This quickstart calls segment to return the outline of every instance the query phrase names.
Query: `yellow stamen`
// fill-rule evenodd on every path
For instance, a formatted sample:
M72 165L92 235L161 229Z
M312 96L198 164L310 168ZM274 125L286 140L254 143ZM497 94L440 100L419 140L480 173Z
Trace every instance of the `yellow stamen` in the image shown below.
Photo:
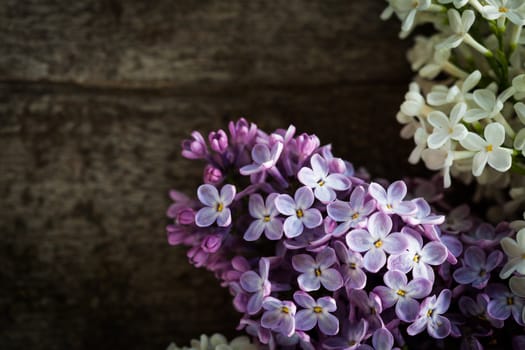
M297 209L296 211L296 215L298 218L302 218L304 215L303 210L301 209Z
M420 255L416 253L413 258L413 261L417 263L418 263L420 259Z
M221 203L217 203L216 207L216 211L218 212L222 212L224 208L224 205Z
M314 272L315 272L316 277L318 277L322 275L321 269L318 267L319 268L315 268Z
M426 317L431 317L434 311L433 309L430 309L428 310L426 315L428 316Z
M405 291L401 289L400 289L395 293L398 295L402 297L404 297L406 295L406 291Z
M490 144L485 147L487 148L485 148L487 152L492 152L493 150L493 146L494 145Z
M483 268L481 271L480 269L479 276L482 277L483 277L487 274L485 270Z
M285 306L282 306L281 308L281 312L287 314L289 314L289 308Z
M263 221L265 222L269 222L270 220L270 215L266 215L263 217Z
M317 183L321 188L325 183L325 181L321 179L317 181Z
M377 248L380 248L383 244L384 243L380 240L376 240L378 241L374 242L374 246Z
M317 313L321 313L322 311L322 307L318 306L315 306L313 309L314 312Z
M354 220L358 219L360 215L358 214L360 213L355 212L357 213L355 213L350 217Z
M356 269L357 265L356 267L356 263L350 263L349 266L351 269Z
M506 13L508 12L508 8L502 6L502 7L499 8L499 12L502 13Z
M386 207L387 209L391 209L394 207L390 204L387 204Z
M514 303L513 297L507 297L507 305L513 305Z

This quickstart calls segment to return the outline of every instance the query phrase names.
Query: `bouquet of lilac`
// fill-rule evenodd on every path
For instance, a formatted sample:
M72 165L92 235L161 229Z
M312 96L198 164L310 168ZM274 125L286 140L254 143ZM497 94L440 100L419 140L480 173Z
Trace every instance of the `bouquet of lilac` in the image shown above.
M525 342L523 312L524 300L511 292L499 277L498 272L509 275L523 269L523 255L507 259L500 248L499 239L508 240L504 248L513 254L523 247L525 234L513 239L514 231L504 223L495 228L471 218L466 206L451 211L436 186L423 181L410 181L411 195L403 181L388 184L384 181L370 182L365 171L355 171L351 163L333 156L330 146L321 146L316 135L296 134L294 126L267 134L245 119L229 123L229 136L223 129L209 134L208 143L197 130L183 144L183 157L205 161L203 183L197 190L197 200L176 191L170 192L174 202L168 210L168 216L175 221L167 227L169 244L189 246L188 257L195 266L209 268L232 294L234 307L243 314L239 326L265 349L343 349L442 348L447 344L461 344L461 349L483 349L482 344L509 344L513 341L518 350ZM434 214L424 195L438 210L451 212L446 222L444 216Z

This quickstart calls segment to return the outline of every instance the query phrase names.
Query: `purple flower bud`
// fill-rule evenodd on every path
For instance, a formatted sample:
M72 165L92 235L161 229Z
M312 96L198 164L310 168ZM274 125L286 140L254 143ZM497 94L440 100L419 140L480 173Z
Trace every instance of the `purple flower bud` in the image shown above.
M225 132L221 129L216 132L212 131L209 135L209 140L211 149L215 151L220 153L224 153L228 147L228 137Z
M187 139L182 142L182 156L188 159L200 159L205 158L208 153L206 144L204 139L202 135L198 131L194 131L192 134L192 139Z
M328 165L329 171L330 173L345 174L346 172L346 165L344 161L340 158L333 158L328 160Z
M207 253L214 253L218 251L222 244L222 236L219 234L211 234L213 235L209 235L204 238L201 244L201 248Z
M200 246L195 246L190 249L187 253L187 257L189 258L191 263L198 267L204 266L208 258L208 254L202 250Z
M300 157L300 158L304 159L308 157L319 147L320 141L316 135L310 135L303 133L296 138L296 145L297 151Z
M195 213L193 209L189 208L184 208L179 211L176 215L176 221L178 224L185 225L190 225L194 223L195 217Z
M205 184L209 184L216 185L222 182L224 178L221 170L211 165L207 165L204 169L204 174L203 179Z
M228 126L231 136L232 142L240 144L247 145L254 141L257 134L257 126L252 123L248 123L245 118L240 118L236 123L230 122Z

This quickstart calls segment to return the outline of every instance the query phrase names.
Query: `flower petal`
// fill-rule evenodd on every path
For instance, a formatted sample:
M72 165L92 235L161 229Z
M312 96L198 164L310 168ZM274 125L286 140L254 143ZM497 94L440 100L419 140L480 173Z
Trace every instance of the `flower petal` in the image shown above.
M326 268L330 267L337 262L337 258L334 249L330 248L331 247L327 247L317 254L316 259L315 259L317 264L321 267Z
M213 208L209 207L205 207L200 209L197 213L195 217L195 222L198 227L207 227L212 225L218 217L219 216L219 212L218 212Z
M375 239L382 238L386 236L391 231L392 227L392 221L389 216L383 213L379 212L370 216L367 226L371 236Z
M451 329L451 325L450 321L446 318L440 315L437 315L434 322L428 327L427 328L429 335L437 339L442 339L446 337L450 334Z
M261 309L263 300L265 296L263 292L264 291L259 291L251 296L248 301L246 309L247 309L248 313L252 315L257 313Z
M316 263L312 256L311 256L307 254L301 254L297 255L292 256L292 265L294 269L298 272L299 272L303 273L312 271L315 267Z
M297 208L306 209L311 207L314 201L314 195L312 191L309 187L303 186L296 191L294 197Z
M228 206L232 203L234 198L236 194L236 190L235 186L229 184L225 184L221 189L220 196L220 198L224 206Z
M209 207L213 207L219 200L219 194L217 189L213 186L208 184L198 186L197 195L200 201L205 205Z
M322 315L321 315L318 320L318 325L320 329L324 334L329 335L334 335L338 333L339 329L339 320L334 315L327 313Z
M317 186L318 177L315 174L312 170L312 169L305 167L304 167L299 170L297 177L301 183L309 187L313 187Z
M249 212L252 217L258 219L263 218L264 215L266 210L262 196L259 194L254 194L250 196L249 201Z
M407 328L407 333L412 336L413 336L420 333L424 330L427 325L427 319L426 315L420 317L413 323Z
M364 267L369 271L373 273L377 272L385 265L386 261L386 256L383 250L379 249L373 248L366 253L364 257Z
M387 200L387 194L385 190L382 186L377 183L372 182L369 186L368 189L369 194L380 203L385 203Z
M340 191L347 190L351 185L349 179L345 176L341 174L330 174L326 179L326 185L336 190Z
M253 148L251 152L252 159L253 159L255 163L260 164L261 164L271 159L270 151L267 145L263 144L256 144Z
M488 158L487 160L489 165L496 170L500 172L505 172L511 168L512 162L512 155L511 157L512 151L509 149L497 147L493 151L488 153Z
M486 165L488 158L488 153L483 151L479 151L481 152L476 153L473 158L472 168L472 172L474 176L480 176L482 173Z
M275 200L275 205L278 211L282 214L290 216L294 215L295 217L296 213L296 204L292 197L287 194L282 194L278 196L277 196Z
M479 272L469 267L463 267L454 271L453 276L456 281L461 284L469 284L476 280L479 276Z
M356 229L349 232L346 237L346 242L350 249L357 252L365 252L373 247L373 239L368 231L361 229Z
M267 238L271 240L276 240L280 239L283 235L283 222L279 219L276 218L267 223L266 223L264 231Z
M339 272L335 269L328 269L323 271L319 279L321 283L327 290L331 291L335 291L339 289L343 286L343 281L342 277Z
M302 274L298 276L297 280L300 288L305 291L309 292L310 291L318 290L320 288L321 284L319 279L312 270L311 272L307 272Z
M310 330L314 328L317 322L317 318L314 312L310 309L304 309L299 311L298 311L296 315L295 314L296 324L296 329L306 331Z
M407 284L406 291L412 298L419 299L423 298L429 295L432 289L432 283L428 280L424 278L415 278Z
M390 331L388 329L384 328L378 328L374 333L372 339L373 348L376 350L391 350L394 344L394 338Z
M322 186L318 186L314 189L314 193L315 197L316 198L323 203L326 203L334 201L336 199L336 195L335 191L326 185Z
M395 309L396 314L402 321L407 322L411 322L415 321L418 315L419 311L419 303L415 300L411 298L407 297L401 297L397 303Z
M317 227L322 224L323 220L322 216L319 210L314 208L313 208L308 209L303 211L302 223L308 228L313 228Z
M407 193L407 189L406 184L402 181L396 181L390 185L387 190L387 200L390 202L398 202L402 200L406 195Z
M307 293L302 291L298 291L294 293L293 298L295 302L299 305L304 308L310 309L314 307L316 304L315 300Z
M390 288L383 286L378 286L373 289L373 292L377 294L380 297L382 305L384 309L388 308L392 306L396 303L399 298L399 296Z
M421 252L421 260L425 263L431 265L440 265L446 260L448 252L446 246L439 242L430 242L426 244L423 248Z
M258 239L259 239L265 228L265 223L261 220L254 220L250 225L244 234L243 239L247 241L254 241Z
M328 166L326 160L320 155L316 153L312 156L310 161L312 168L313 171L316 175L325 178L328 173Z
M225 227L230 225L231 223L232 218L231 217L231 210L228 208L224 208L219 214L217 217L217 225L221 227Z
M327 212L328 214L333 220L341 222L342 221L346 221L350 219L351 217L351 213L350 211L351 209L349 204L345 202L337 200L337 201L328 204L327 207Z
M388 235L382 239L383 244L382 248L388 253L393 255L402 253L407 249L408 243L406 239L402 233L396 232Z

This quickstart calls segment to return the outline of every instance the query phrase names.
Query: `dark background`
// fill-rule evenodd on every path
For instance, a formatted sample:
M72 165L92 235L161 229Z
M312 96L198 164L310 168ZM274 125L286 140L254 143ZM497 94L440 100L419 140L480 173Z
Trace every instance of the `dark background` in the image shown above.
M411 40L399 41L399 21L382 22L379 17L386 1L328 0L199 0L127 1L121 0L0 0L0 349L164 349L172 340L182 345L201 333L222 332L232 336L239 316L232 310L230 297L207 272L189 266L183 249L168 246L164 230L169 188L179 188L192 195L201 177L201 166L180 157L180 143L195 128L206 132L226 126L228 120L245 116L268 130L294 123L300 132L318 133L323 143L333 143L335 153L369 169L373 175L394 179L418 172L406 162L412 144L398 138L400 127L394 119L412 75L404 57Z

